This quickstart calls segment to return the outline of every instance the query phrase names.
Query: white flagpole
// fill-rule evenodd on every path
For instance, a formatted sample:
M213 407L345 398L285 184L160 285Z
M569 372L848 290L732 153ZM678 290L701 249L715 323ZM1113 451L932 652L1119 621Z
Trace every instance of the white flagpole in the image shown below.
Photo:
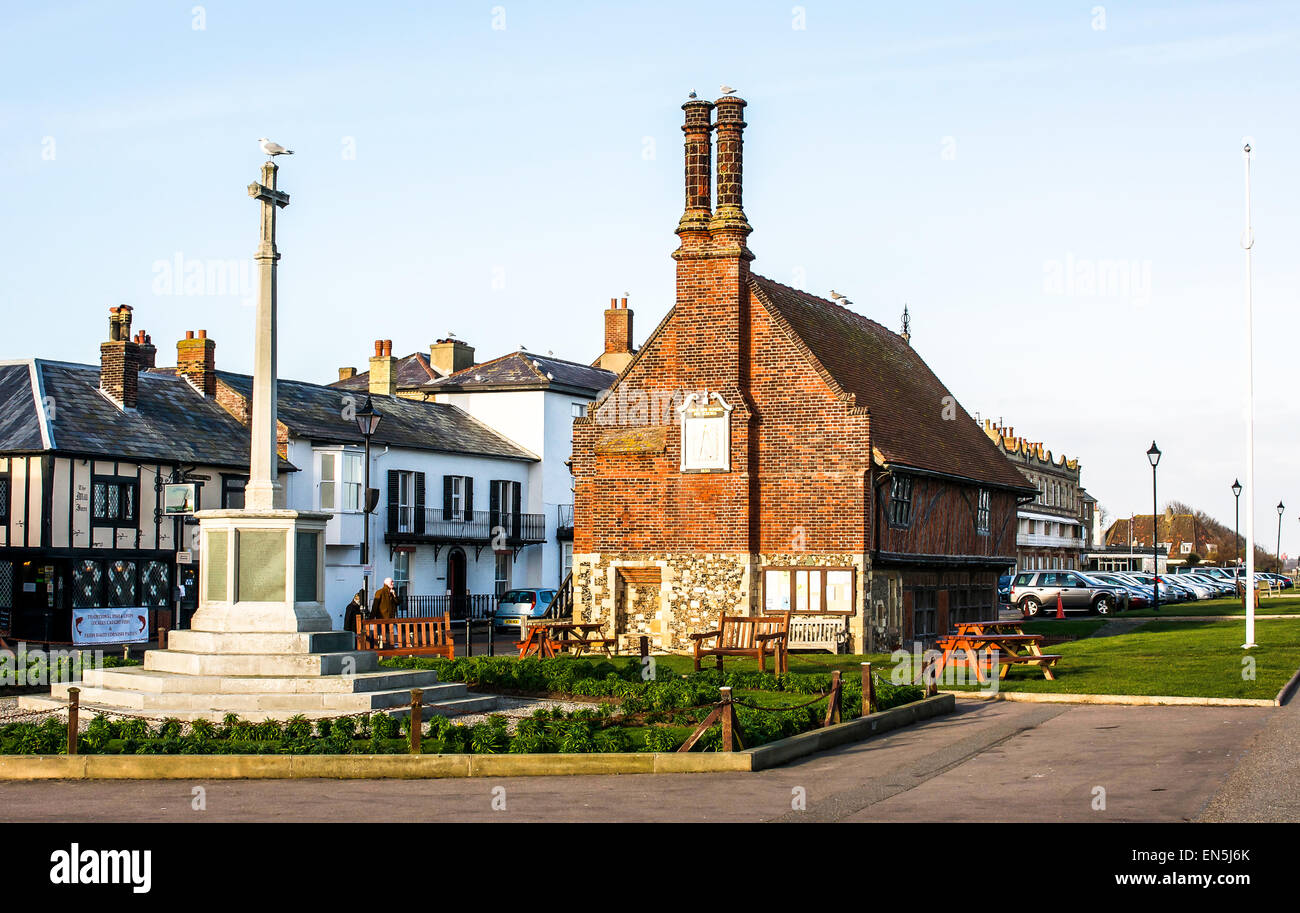
M1245 289L1247 352L1247 387L1246 492L1247 497L1246 530L1245 608L1246 626L1244 649L1256 647L1255 638L1254 583L1255 561L1254 550L1255 546L1254 437L1253 371L1252 250L1254 241L1251 218L1250 168L1251 146L1247 143L1243 148L1246 190L1246 227L1241 242L1246 254L1246 278Z

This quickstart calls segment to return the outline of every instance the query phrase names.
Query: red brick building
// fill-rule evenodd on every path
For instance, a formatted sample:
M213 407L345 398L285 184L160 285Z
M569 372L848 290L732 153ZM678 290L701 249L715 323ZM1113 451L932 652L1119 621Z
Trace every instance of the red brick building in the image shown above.
M949 622L996 613L996 576L1015 563L1016 503L1035 491L971 419L904 338L844 307L753 274L742 195L743 99L732 96L685 103L686 205L677 229L675 306L635 354L610 392L575 423L573 470L575 478L574 613L629 639L645 634L657 648L684 650L689 632L707 630L720 614L792 608L808 641L833 641L854 650L885 648L947 630ZM712 142L716 131L717 206L712 206Z

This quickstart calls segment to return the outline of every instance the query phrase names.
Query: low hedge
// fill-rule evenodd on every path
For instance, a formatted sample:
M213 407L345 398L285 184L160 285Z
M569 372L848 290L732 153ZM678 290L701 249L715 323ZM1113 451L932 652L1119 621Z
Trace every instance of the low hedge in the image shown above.
M390 667L434 669L443 682L459 681L481 688L600 698L603 702L572 712L540 708L508 732L506 718L498 713L473 726L434 716L422 732L422 750L427 753L577 753L675 750L713 707L721 686L730 686L738 703L737 716L745 745L753 747L820 727L825 714L825 701L808 699L830 693L831 676L708 670L660 680L641 681L642 667L636 658L617 663L606 661L474 657L457 659L399 658L383 661ZM410 720L379 713L312 722L299 715L285 722L251 722L229 713L221 723L165 721L156 728L139 718L113 720L97 715L79 739L78 752L89 754L367 754L406 753L409 743ZM58 754L66 750L66 723L55 716L38 723L11 723L0 727L0 754ZM877 711L922 699L922 688L876 678ZM861 681L843 679L842 716L847 719L861 715ZM720 750L722 729L715 723L697 743L702 750Z

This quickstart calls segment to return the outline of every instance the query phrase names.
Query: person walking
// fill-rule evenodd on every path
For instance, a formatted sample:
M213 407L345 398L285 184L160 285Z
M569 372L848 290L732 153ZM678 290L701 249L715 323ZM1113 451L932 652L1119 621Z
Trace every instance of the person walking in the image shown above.
M343 629L351 633L358 633L358 621L365 616L364 590L359 590L352 598L351 602L345 607L343 615Z
M398 602L393 579L389 577L384 580L383 585L375 594L372 602L371 613L371 618L391 619L396 617Z

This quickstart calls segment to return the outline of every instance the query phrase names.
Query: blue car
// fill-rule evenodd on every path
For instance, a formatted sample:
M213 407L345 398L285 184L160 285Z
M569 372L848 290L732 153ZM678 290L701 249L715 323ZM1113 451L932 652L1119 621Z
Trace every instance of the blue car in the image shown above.
M495 613L495 627L499 629L519 628L524 618L537 619L546 618L556 597L556 590L552 588L521 588L509 590L501 596Z

